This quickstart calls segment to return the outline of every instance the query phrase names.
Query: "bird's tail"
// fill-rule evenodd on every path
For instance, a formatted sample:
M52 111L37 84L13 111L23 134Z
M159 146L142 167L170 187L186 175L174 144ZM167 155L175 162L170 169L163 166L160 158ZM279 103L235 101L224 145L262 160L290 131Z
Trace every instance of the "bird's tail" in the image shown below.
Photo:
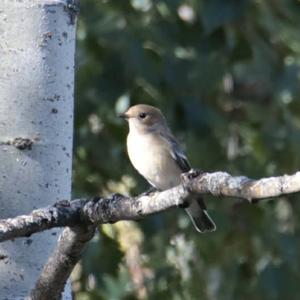
M188 208L186 208L186 211L191 219L194 226L197 231L201 233L206 232L211 232L216 230L216 226L212 219L210 217L206 210L206 208L202 198L197 198L196 200L192 201L191 202Z

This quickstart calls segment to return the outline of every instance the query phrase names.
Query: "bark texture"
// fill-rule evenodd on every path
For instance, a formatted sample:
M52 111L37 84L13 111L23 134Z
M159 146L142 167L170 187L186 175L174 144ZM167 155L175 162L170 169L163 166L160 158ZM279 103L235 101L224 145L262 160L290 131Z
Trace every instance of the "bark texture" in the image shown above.
M37 207L42 207L52 204L59 199L70 199L71 191L71 170L73 114L73 98L75 31L74 19L69 6L74 1L60 0L25 0L21 1L11 0L0 1L0 162L0 218L8 218L23 214L27 214ZM55 246L57 237L57 230L28 238L13 240L0 244L0 255L6 259L0 260L0 299L24 299L34 285L43 266Z
M66 227L62 233L57 247L44 267L40 276L29 298L27 299L36 300L57 300L61 299L64 287L75 265L78 261L87 242L93 237L95 230L95 226L89 225L91 226L86 226Z
M65 200L57 202L52 206L35 210L29 214L0 220L0 242L26 236L52 228L59 227L80 225L85 226L116 222L122 220L135 220L152 214L159 213L168 209L176 207L185 207L186 202L190 201L191 195L197 194L201 195L210 194L216 196L241 198L253 203L257 202L264 199L294 193L300 191L300 172L290 175L266 178L255 180L242 176L234 177L224 172L207 173L191 172L183 175L183 180L182 184L168 190L160 192L154 192L148 195L142 195L135 197L129 197L118 194L106 198L96 197L92 199L78 199L70 201Z
M79 259L86 243L93 237L96 226L100 224L116 222L122 220L134 220L175 207L185 207L186 203L194 198L194 194L211 194L217 196L237 197L252 202L267 198L293 193L300 191L300 172L290 175L253 180L243 176L233 177L226 172L204 173L193 171L182 175L182 184L171 189L161 192L156 192L131 198L117 194L107 198L96 197L92 199L79 199L71 201L60 201L49 207L34 210L31 214L0 220L0 241L11 240L18 237L28 236L32 234L56 227L71 226L65 228L59 240L58 245L44 267L31 294L27 299L61 299L65 284L72 270ZM142 270L136 273L138 265L132 264L130 253L127 258L137 276L135 283L141 297L147 292L143 288ZM0 260L5 263L9 260L8 256L1 254ZM136 247L130 250L137 251Z

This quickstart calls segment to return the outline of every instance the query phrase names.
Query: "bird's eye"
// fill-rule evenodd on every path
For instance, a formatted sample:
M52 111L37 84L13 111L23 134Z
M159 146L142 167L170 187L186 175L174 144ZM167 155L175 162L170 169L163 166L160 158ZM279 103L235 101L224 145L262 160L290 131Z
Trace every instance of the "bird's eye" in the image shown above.
M140 113L139 116L140 119L144 119L146 117L146 113Z

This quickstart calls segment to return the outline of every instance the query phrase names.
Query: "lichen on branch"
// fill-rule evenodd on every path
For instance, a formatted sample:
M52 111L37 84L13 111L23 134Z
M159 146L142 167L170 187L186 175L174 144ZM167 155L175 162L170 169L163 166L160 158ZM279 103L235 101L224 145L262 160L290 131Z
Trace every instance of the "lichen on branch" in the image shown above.
M132 220L139 219L148 215L158 213L168 209L183 205L188 200L190 195L195 193L200 195L210 194L216 196L241 198L251 202L256 202L263 199L294 193L300 191L300 172L290 175L266 178L255 180L242 176L234 177L225 172L203 173L193 171L183 175L182 184L167 190L154 192L150 194L142 194L136 197L129 197L118 194L115 194L107 198L97 197L90 199L78 199L70 201L65 200L56 203L52 206L35 210L29 215L18 216L14 218L0 220L0 242L16 238L29 236L34 233L39 232L56 227L74 226L80 224L87 225L92 224L97 225L107 223L113 223L122 220Z

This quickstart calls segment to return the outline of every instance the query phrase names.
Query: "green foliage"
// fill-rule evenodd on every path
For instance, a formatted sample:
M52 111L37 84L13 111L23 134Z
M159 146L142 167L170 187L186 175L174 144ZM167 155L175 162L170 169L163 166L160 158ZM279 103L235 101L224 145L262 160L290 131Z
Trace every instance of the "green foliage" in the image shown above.
M136 0L126 1L104 0L84 0L81 4L78 33L76 88L76 118L74 172L74 196L121 191L135 194L147 190L147 185L133 169L126 155L125 144L127 126L116 115L135 103L147 103L160 107L165 114L171 127L184 146L193 166L209 171L224 170L237 175L241 174L257 178L294 172L300 166L300 90L299 86L300 46L300 2L295 0L268 0L264 1L236 0L225 1L219 0ZM228 199L207 198L208 207L219 228L214 234L200 235L195 232L184 214L179 210L151 217L135 224L143 237L140 256L136 258L146 270L144 283L150 299L220 299L224 300L239 299L289 300L298 299L300 293L299 222L297 216L300 212L299 195L289 197L255 206ZM126 251L120 245L118 229L111 225L108 233L102 229L97 241L91 242L84 256L76 299L138 299L137 292L132 282L126 259Z

